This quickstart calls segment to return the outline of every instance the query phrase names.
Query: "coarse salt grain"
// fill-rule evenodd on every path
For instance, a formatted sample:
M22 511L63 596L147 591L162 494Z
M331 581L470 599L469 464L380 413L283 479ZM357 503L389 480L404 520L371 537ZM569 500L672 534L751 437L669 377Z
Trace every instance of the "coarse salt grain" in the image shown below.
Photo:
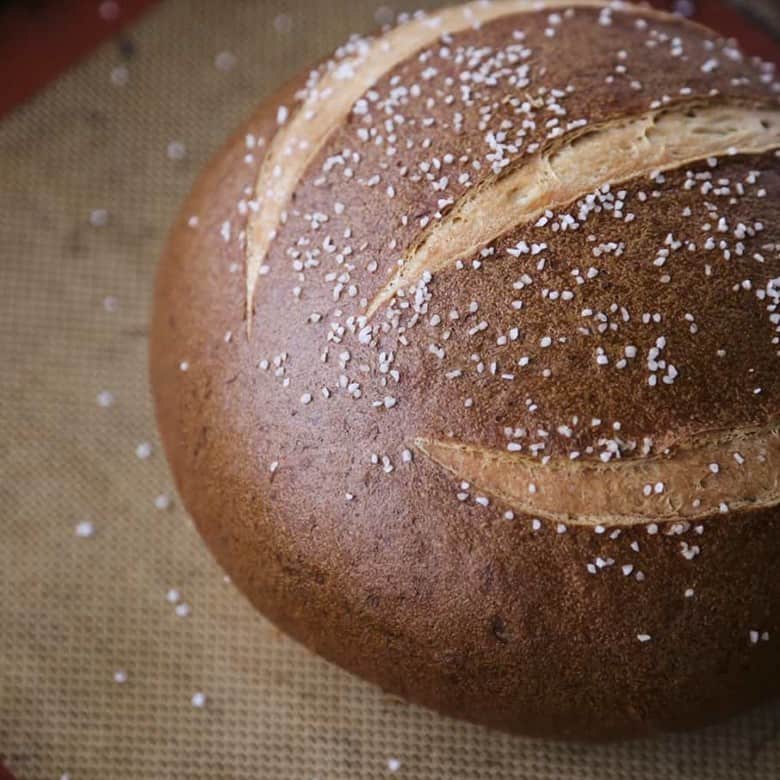
M118 87L125 86L129 80L129 70L124 64L113 67L110 73L110 80L113 85Z
M374 18L377 24L381 26L393 24L395 17L393 9L385 5L380 5L376 10L374 14Z
M221 51L216 56L214 62L215 67L219 70L225 72L231 71L235 66L237 62L237 58L235 54L229 51Z
M103 227L107 225L109 220L109 212L103 208L91 210L89 219L90 223L93 227Z
M171 497L167 494L163 493L155 497L154 502L155 507L159 510L165 510L169 509L172 503Z
M104 390L99 392L97 396L97 402L99 406L106 408L111 406L115 401L115 396L109 390Z
M98 7L98 14L101 19L105 21L112 21L117 19L120 14L120 8L119 3L114 0L103 0Z
M292 30L293 24L292 18L288 14L282 13L276 16L273 21L273 25L276 31L281 34L287 34Z
M187 153L186 145L179 141L171 141L167 147L166 153L169 159L179 161L185 158Z
M93 523L89 521L80 521L75 528L75 533L78 538L91 538L95 533L95 527Z
M181 595L178 589L172 588L167 591L166 596L166 601L172 604L176 604L180 601Z

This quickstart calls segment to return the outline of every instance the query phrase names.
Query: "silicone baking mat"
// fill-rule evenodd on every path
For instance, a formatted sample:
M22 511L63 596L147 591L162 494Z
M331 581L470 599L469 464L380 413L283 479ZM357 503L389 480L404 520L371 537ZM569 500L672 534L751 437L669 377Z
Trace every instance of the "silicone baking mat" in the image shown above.
M515 738L437 716L394 699L309 654L252 611L211 561L174 494L156 436L145 368L151 279L168 223L201 165L258 101L294 72L324 55L354 30L366 31L390 18L390 9L344 0L303 3L239 0L165 0L130 30L122 44L109 44L11 115L0 126L0 761L21 780L240 779L352 780L377 778L566 780L653 779L731 780L780 777L780 706L769 707L703 732L621 745L597 746L558 744Z

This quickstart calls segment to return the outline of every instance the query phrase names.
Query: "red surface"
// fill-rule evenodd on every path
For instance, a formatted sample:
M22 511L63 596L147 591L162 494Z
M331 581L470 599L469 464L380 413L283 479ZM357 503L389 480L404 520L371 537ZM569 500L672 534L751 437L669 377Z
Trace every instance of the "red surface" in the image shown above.
M86 55L105 39L115 36L126 25L134 20L157 0L113 0L118 13L115 18L103 19L100 10L103 0L38 0L17 0L0 12L0 117L37 91L64 70Z
M33 94L61 72L87 54L105 39L113 36L158 0L113 0L119 11L115 18L104 18L99 11L104 0L55 0L34 2L18 0L4 11L0 11L0 116ZM776 40L738 12L717 0L698 0L696 19L726 35L738 39L745 51L780 63L780 46ZM673 0L650 0L654 6L670 10L674 5Z
M16 0L0 13L0 117L34 93L106 39L117 35L121 29L158 0L109 0L119 11L115 18L103 18L99 9L107 4L102 0ZM780 63L780 46L776 40L745 17L719 0L696 0L696 19L726 35L738 39L747 52ZM674 0L651 0L653 6L667 9L673 9ZM314 7L317 0L309 0Z
M696 12L694 19L716 30L723 35L738 40L742 48L748 53L776 63L780 63L780 43L768 32L763 30L745 15L720 0L695 0ZM669 0L651 0L651 5L667 10L672 10L675 4Z
M13 776L0 764L0 780L15 780Z

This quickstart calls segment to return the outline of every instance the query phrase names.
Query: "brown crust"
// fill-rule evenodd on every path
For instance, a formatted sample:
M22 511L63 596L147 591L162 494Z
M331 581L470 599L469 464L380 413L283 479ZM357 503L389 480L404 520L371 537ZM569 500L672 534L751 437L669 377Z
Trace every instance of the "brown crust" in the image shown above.
M457 259L477 255L481 249L511 229L534 222L548 210L555 211L588 194L608 180L615 187L624 182L679 168L707 157L724 157L729 149L739 148L742 153L756 154L780 146L780 110L773 106L763 109L737 104L708 102L702 109L696 104L677 105L673 110L657 111L628 119L618 116L600 127L568 133L562 143L552 144L529 160L521 158L499 175L485 178L476 189L464 195L447 214L424 231L408 252L388 283L368 305L366 316L370 319L402 288L410 288L423 271L434 272L451 266ZM712 132L717 125L722 132Z
M476 318L458 320L446 345L446 368L469 368L471 353L503 360L495 336L511 327L510 295L522 296L527 314L524 350L551 368L559 383L530 372L521 389L488 372L449 382L428 346L444 343L428 324L408 331L409 346L396 357L402 379L395 390L372 370L384 333L367 345L350 336L332 346L328 364L319 360L330 318L306 324L309 311L332 311L331 285L311 270L302 303L294 303L284 236L297 236L295 224L325 202L308 178L295 195L300 216L291 214L273 251L276 269L259 288L255 305L270 315L247 341L241 244L219 235L226 220L235 239L247 225L235 207L256 180L260 154L246 162L245 132L269 139L276 128L276 107L291 104L302 80L278 92L219 153L201 177L173 229L157 279L150 358L159 427L180 493L209 547L250 601L287 632L334 662L397 693L450 714L523 733L597 738L627 736L701 725L779 693L780 512L774 507L713 514L700 521L601 529L533 522L492 495L487 508L445 470L414 448L415 437L459 440L475 446L506 449L505 427L549 428L547 451L553 458L594 447L613 423L620 420L626 459L641 458L644 437L653 438L653 454L703 433L769 425L777 419L780 385L766 303L731 290L747 273L701 247L675 262L671 284L658 288L659 268L638 261L684 227L673 215L703 206L697 190L681 191L686 171L668 174L666 182L628 182L626 198L641 216L638 191L665 193L647 203L658 223L621 224L618 232L636 254L601 258L599 279L572 313L527 291L505 291L520 269L503 252L521 240L538 240L542 227L519 228L498 241L496 260L478 271L449 269L434 277L427 318L477 301L490 333L467 335ZM609 314L610 302L630 298L638 316L613 335L615 345L649 343L641 312L669 311L663 329L684 381L652 390L642 383L646 362L605 376L572 340L553 353L540 351L539 334L568 335L579 322L582 305ZM770 196L750 194L729 206L728 219L763 219L765 245L780 242L777 214L780 180L776 158L770 155L721 161L718 174L741 180L757 169ZM584 273L592 247L585 234L560 233L545 271L533 271L536 287L562 288L576 258ZM561 420L598 412L605 428L555 432ZM357 402L333 382L340 373L362 384L363 400ZM360 271L353 276L362 289L377 291L383 280ZM767 251L760 278L780 275L777 255ZM379 219L378 207L363 199L359 217L367 224ZM317 396L324 385L333 390L329 401L299 402L304 391ZM397 408L373 407L372 400L398 394ZM714 267L716 283L701 285L703 263ZM594 215L588 230L598 234L610 215ZM327 230L339 236L346 226L334 217ZM730 358L726 368L713 353L724 345ZM698 339L683 315L694 308ZM473 415L462 411L466 395L474 397ZM410 311L397 308L387 316L408 319ZM339 353L346 348L352 357L341 370ZM525 398L535 398L540 408L531 413ZM400 208L414 205L415 189Z

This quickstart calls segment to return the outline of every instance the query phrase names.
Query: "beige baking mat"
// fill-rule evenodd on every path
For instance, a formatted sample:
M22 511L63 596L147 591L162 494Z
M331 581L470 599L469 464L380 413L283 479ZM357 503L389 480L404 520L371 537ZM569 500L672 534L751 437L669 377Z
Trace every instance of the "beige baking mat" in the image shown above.
M258 100L295 71L323 55L353 31L373 27L376 4L336 0L304 4L241 0L166 0L129 33L130 45L110 44L0 125L0 758L23 780L77 780L246 779L347 780L369 778L595 780L655 778L725 780L780 777L780 708L769 708L699 734L617 746L562 745L513 738L442 718L391 698L307 653L253 612L212 562L171 490L170 478L157 440L146 377L146 340L152 275L167 225L201 164ZM197 693L205 694L205 707L192 706Z

